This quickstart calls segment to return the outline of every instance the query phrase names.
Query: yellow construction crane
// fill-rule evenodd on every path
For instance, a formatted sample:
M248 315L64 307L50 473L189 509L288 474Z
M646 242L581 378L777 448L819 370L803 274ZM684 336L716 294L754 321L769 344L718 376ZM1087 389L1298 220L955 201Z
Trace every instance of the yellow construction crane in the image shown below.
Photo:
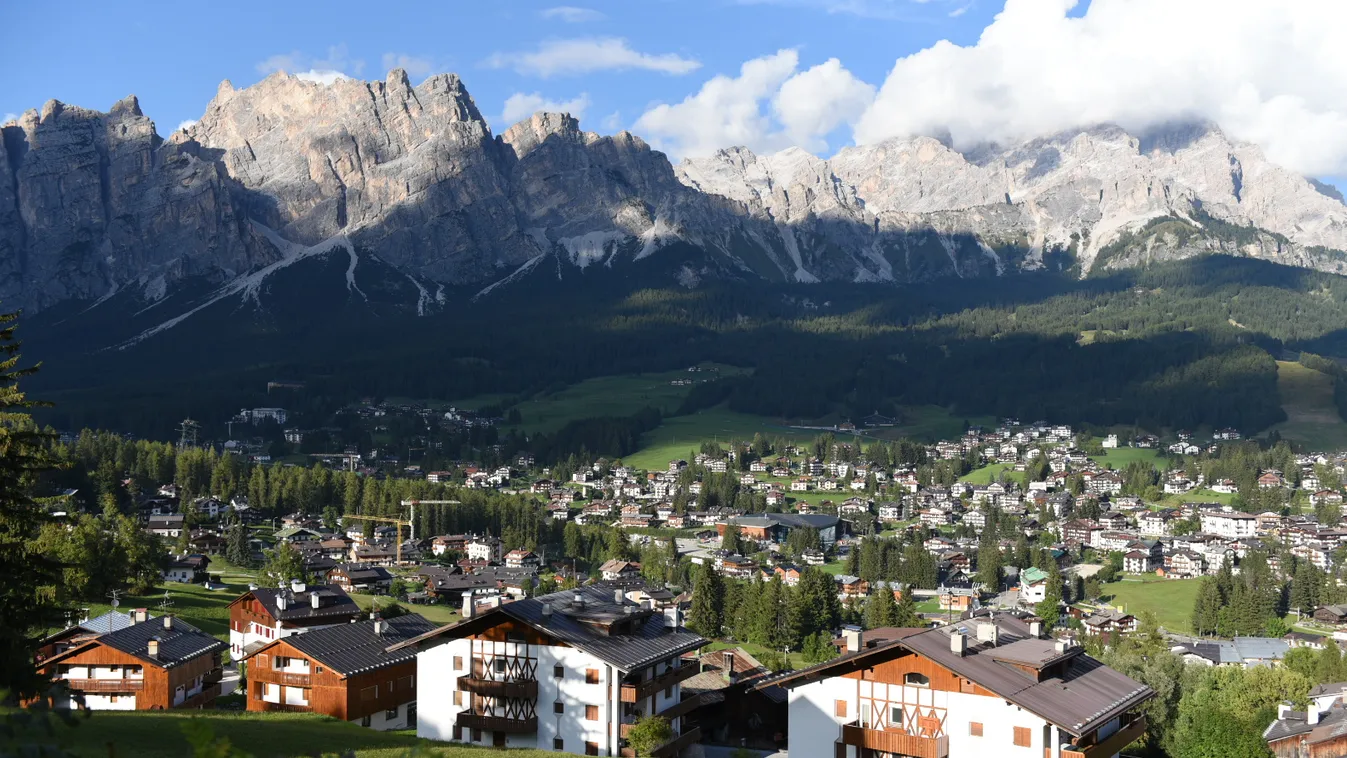
M375 521L392 523L397 525L396 550L396 564L402 566L402 551L401 526L412 527L412 521L386 517L346 514L341 518L348 519Z

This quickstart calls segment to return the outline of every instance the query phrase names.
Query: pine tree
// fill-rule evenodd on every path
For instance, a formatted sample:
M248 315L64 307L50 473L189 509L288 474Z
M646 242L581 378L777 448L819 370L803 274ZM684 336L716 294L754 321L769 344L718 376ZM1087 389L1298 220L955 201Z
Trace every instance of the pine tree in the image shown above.
M864 618L866 628L872 629L876 628L894 626L896 622L896 615L897 609L892 590L886 587L880 587L873 590L865 606Z
M1216 579L1210 576L1201 578L1197 596L1194 603L1192 626L1195 633L1200 636L1205 635L1216 634L1220 624L1220 613L1224 603Z
M901 596L895 607L893 625L900 627L920 627L925 626L917 611L913 589L910 585L901 589Z
M44 686L34 667L33 650L37 641L48 631L63 624L64 610L55 590L61 583L60 564L34 550L38 532L49 519L46 510L31 496L34 478L56 465L48 446L54 436L37 428L28 411L42 404L28 399L18 382L36 371L36 367L20 367L20 344L15 338L16 313L0 315L0 423L0 576L5 578L0 584L0 634L0 691L8 691L11 699L36 695Z
M708 638L716 638L720 636L724 620L724 588L723 583L713 564L708 561L700 566L694 589L693 598L688 618L687 627Z
M228 562L237 566L244 567L251 566L252 558L248 545L247 530L242 521L236 521L228 527L226 542L225 557Z
M722 549L729 551L732 554L739 554L745 549L741 537L740 530L737 524L730 523L725 525L724 533L722 537Z

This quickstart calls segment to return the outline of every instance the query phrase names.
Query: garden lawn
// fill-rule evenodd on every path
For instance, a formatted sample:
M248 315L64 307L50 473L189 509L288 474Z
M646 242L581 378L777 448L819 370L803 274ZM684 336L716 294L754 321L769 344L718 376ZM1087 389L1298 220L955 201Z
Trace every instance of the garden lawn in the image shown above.
M247 591L247 583L230 582L226 577L226 588L214 591L207 590L201 585L174 583L161 584L154 591L142 596L125 595L120 598L118 610L126 612L133 608L146 608L155 616L171 613L202 630L227 642L229 628L228 605L241 594ZM87 605L91 617L103 614L112 608L109 604L92 603ZM164 608L165 593L172 604Z
M1154 613L1160 625L1170 632L1187 633L1191 632L1191 617L1201 578L1194 579L1147 581L1126 580L1105 584L1102 591L1104 603L1115 607L1122 606L1126 612L1136 616L1148 610Z
M502 755L500 751L485 747L451 745L418 739L410 732L382 732L322 716L307 714L175 710L151 712L126 712L98 711L74 727L57 726L56 742L78 757L97 758L118 755L140 758L180 758L194 754L181 727L193 721L208 727L216 739L228 739L233 746L257 758L277 758L295 756L337 756L349 750L361 758L392 758L411 754L412 749L423 746L418 755L446 758L487 758ZM512 750L502 754L514 758L539 758L556 753L527 750ZM34 735L34 741L50 745L50 737ZM0 753L5 744L0 737Z
M457 609L448 605L436 604L414 604L403 601L397 601L400 606L412 613L417 614L436 624L445 625L459 620L460 614ZM379 607L385 607L394 601L391 597L385 596L355 593L349 593L351 598L363 609L367 610L377 601Z
M1008 469L1013 469L1013 464L1003 463L995 463L976 469L961 477L960 481L984 485L989 484L996 480L1002 472Z

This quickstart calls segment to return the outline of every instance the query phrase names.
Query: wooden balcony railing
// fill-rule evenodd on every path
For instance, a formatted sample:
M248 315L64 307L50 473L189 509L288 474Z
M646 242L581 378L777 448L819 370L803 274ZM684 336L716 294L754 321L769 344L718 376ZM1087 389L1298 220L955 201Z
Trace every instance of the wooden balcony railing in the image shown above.
M655 714L670 721L693 711L701 705L701 693L686 696L678 703L672 705ZM625 717L619 727L619 735L624 738L639 718L635 716Z
M899 732L871 729L849 724L842 727L842 742L847 745L916 758L946 758L949 754L949 740L947 736L935 737L922 737Z
M1119 731L1099 742L1088 745L1066 745L1062 747L1062 757L1067 758L1108 758L1118 753L1130 744L1143 736L1148 722L1143 714L1137 714L1130 722L1123 725Z
M463 675L458 678L458 689L464 691L495 698L503 697L521 699L536 700L538 693L538 682L534 680L501 681L481 678L471 675Z
M621 702L637 702L658 692L680 683L700 673L700 668L697 664L682 666L656 678L637 684L622 684L620 698Z
M63 679L72 690L83 692L106 693L127 693L144 691L144 680L140 678L133 679L126 678L124 679Z
M533 733L537 731L537 716L525 718L512 718L480 715L469 713L460 713L457 717L456 723L460 727L490 731L519 734Z
M650 754L654 758L668 758L675 756L685 748L699 742L701 737L700 728L692 728L654 749ZM631 747L622 747L619 754L625 758L631 758L636 755Z

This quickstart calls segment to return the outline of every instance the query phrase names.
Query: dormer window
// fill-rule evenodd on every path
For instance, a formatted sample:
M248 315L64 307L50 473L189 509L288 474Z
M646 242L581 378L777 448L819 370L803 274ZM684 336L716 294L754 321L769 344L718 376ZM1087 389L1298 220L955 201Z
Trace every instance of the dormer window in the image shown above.
M905 675L905 684L910 686L929 687L930 683L928 676L917 672L910 672Z

